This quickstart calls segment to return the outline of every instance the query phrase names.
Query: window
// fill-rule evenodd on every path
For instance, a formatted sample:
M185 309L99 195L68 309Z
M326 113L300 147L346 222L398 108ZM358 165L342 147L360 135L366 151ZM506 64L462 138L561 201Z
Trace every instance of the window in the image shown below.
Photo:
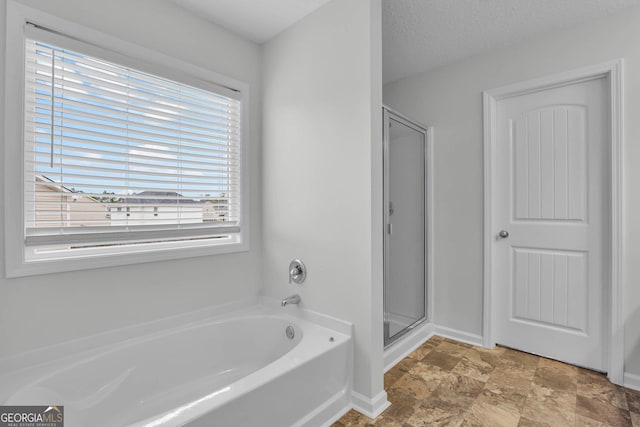
M24 112L21 134L23 190L21 195L23 219L22 235L23 265L119 256L127 263L127 254L154 253L153 259L189 256L246 249L243 243L242 148L243 92L174 70L167 71L171 78L163 77L160 66L150 66L152 73L134 59L27 22L23 29L24 80L22 84ZM180 250L191 250L180 256Z

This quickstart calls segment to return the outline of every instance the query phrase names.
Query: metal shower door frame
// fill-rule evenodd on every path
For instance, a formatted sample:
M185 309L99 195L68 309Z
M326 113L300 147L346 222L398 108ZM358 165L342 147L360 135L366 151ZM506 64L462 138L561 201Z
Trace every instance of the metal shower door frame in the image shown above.
M430 152L431 132L430 128L419 123L388 107L383 105L383 226L382 230L383 234L384 267L383 294L384 347L385 349L394 343L400 338L429 319L431 311L428 303L432 300L429 284L429 276L431 272L431 249L428 243L431 231L431 218L429 198L430 176ZM389 278L389 270L387 263L390 258L389 232L389 198L390 194L389 181L390 172L389 167L389 132L391 120L398 122L418 132L423 135L423 166L424 188L423 200L424 206L424 232L423 241L425 258L424 263L424 293L423 316L394 335L389 337L389 321L386 308Z

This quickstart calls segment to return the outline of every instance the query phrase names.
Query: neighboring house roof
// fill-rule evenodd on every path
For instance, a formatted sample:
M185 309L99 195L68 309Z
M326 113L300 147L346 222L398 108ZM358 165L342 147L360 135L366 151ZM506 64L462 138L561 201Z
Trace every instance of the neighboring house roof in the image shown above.
M176 192L152 191L144 191L133 195L134 196L142 196L140 197L126 197L126 204L148 204L159 205L176 204L180 203L181 204L202 204L206 202L185 198L180 194Z
M74 200L80 200L78 199L89 201L96 203L100 203L100 201L95 199L93 196L86 195L81 192L74 191L43 175L36 175L36 186L40 182L44 183L43 185L48 191L62 193L67 197L73 197ZM54 184L56 185L45 185L50 183Z
M145 191L132 195L137 197L131 197L123 198L123 203L120 202L116 203L112 202L102 203L109 205L116 204L120 205L125 203L131 205L158 205L179 204L203 204L207 202L183 197L182 195L176 192L166 191ZM75 192L68 188L43 175L36 175L36 181L47 183L57 184L52 186L47 186L47 188L54 192L62 192L75 197L82 196L82 193ZM85 198L94 202L99 203L93 196L83 196ZM111 196L114 197L122 197L119 195L105 195L105 197Z
M46 187L52 191L69 193L73 193L72 190L71 190L66 187L43 175L36 175L36 182L41 181L39 182L52 183L57 185L52 186L48 186Z

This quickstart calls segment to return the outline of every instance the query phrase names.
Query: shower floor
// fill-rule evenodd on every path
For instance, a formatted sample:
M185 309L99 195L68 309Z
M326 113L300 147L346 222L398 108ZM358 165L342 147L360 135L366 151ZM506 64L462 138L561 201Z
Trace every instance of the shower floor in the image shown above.
M388 332L387 337L392 338L397 334L403 331L408 327L415 323L419 319L416 319L390 313L387 313L385 317L386 319L386 328L388 328Z

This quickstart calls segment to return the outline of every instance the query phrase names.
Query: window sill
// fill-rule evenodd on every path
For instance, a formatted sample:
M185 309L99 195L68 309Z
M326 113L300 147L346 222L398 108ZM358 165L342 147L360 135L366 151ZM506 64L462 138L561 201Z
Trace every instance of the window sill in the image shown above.
M120 253L86 255L65 259L53 259L25 262L20 255L19 250L16 258L7 256L6 273L6 278L13 278L63 272L85 270L171 260L235 253L248 252L249 244L243 241L234 243L212 244L196 247L164 247L155 249L143 248L127 250Z

